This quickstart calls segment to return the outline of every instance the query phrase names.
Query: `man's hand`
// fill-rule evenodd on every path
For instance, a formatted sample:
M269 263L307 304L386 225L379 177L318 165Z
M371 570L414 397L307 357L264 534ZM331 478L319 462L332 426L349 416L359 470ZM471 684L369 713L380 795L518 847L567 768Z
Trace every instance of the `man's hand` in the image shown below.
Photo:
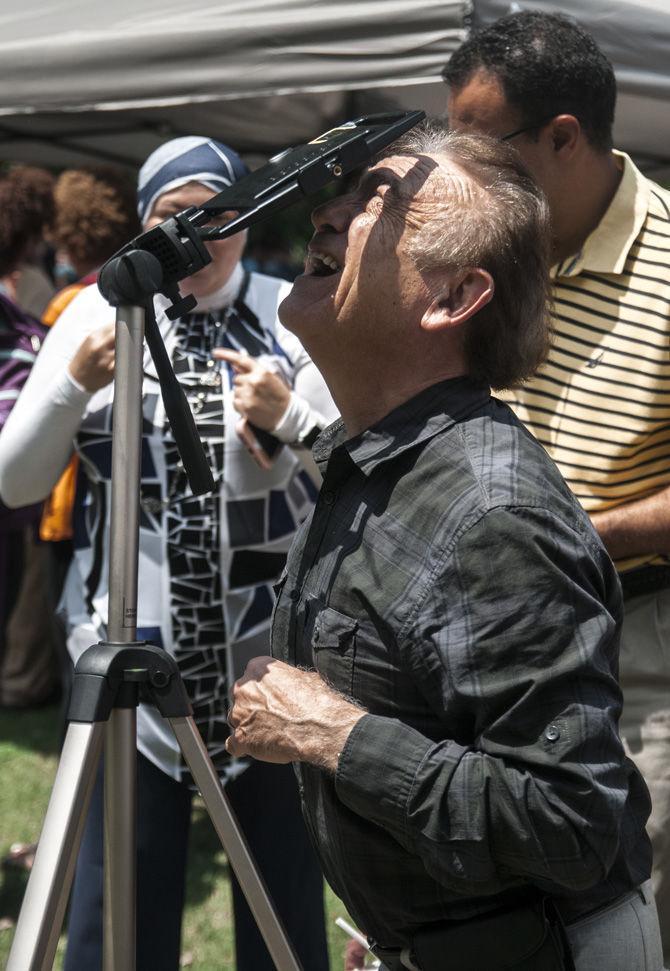
M345 958L344 971L359 971L364 968L368 950L357 941L351 940L347 942L345 953Z
M96 392L113 381L115 360L115 324L109 324L91 332L81 343L69 365L69 371L73 378L89 392Z
M269 657L257 657L250 661L243 676L233 687L233 705L227 718L233 732L226 742L227 751L234 756L250 755L265 762L283 763L298 761L310 763L332 772L336 771L339 755L353 726L366 713L328 687L317 673L297 669Z
M286 411L290 401L290 390L285 381L275 372L269 369L266 362L231 350L219 348L212 353L215 358L229 363L235 371L233 404L237 412L253 424L266 431L272 432Z

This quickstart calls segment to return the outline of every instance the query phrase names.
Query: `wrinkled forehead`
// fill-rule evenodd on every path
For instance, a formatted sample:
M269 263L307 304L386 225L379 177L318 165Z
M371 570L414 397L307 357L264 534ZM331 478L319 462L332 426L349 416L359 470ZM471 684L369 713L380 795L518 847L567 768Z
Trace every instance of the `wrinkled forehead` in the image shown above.
M409 203L414 202L422 204L431 202L470 205L477 194L477 184L467 172L447 155L437 154L418 154L416 155L390 155L375 162L361 177L362 184L367 178L376 181L387 175L394 188L394 192Z

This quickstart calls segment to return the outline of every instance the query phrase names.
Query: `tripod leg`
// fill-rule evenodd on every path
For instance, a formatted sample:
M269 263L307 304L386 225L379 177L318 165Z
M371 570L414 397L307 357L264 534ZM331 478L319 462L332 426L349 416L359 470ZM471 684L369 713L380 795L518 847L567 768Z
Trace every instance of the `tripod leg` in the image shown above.
M113 408L111 512L110 531L108 636L116 643L133 643L136 637L139 527L139 485L141 474L142 408L142 380L144 313L141 307L117 306L116 334L115 386ZM136 821L136 699L134 704L113 708L108 725L105 765L105 858L103 960L103 971L136 971Z
M104 805L104 890L103 971L134 971L136 964L136 829L137 779L136 708L121 708L112 710L106 731Z
M82 837L103 743L104 723L70 723L65 739L58 770L20 914L6 971L48 971L52 968L73 877L76 860Z
M211 819L257 923L260 932L278 971L301 971L300 965L277 915L222 787L192 717L168 719L194 780L200 791Z

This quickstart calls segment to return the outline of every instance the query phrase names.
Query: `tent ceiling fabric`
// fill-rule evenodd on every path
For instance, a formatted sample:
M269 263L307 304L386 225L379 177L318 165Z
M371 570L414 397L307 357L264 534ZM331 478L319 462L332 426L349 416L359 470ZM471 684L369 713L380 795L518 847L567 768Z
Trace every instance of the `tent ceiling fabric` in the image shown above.
M670 163L670 0L396 0L198 0L23 0L0 11L0 158L63 166L104 158L138 165L159 143L176 134L200 133L228 141L253 160L303 140L354 114L400 105L442 114L447 96L439 74L451 53L467 35L470 13L474 23L487 23L517 8L559 11L575 17L592 32L615 66L620 91L615 134L617 144L641 158Z
M465 22L470 6L468 0L341 0L337 3L315 0L205 0L196 4L173 0L23 0L0 15L0 157L47 160L43 137L53 138L59 165L81 161L82 150L136 162L172 133L199 132L223 138L244 151L267 152L310 137L353 110L368 110L364 100L347 92L380 90L378 101L408 83L437 84L442 66L466 35Z

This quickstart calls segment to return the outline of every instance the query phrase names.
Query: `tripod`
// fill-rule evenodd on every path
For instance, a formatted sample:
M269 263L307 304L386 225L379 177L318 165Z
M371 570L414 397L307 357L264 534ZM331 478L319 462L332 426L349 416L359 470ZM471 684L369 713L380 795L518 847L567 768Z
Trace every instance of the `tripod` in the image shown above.
M17 925L6 971L47 971L52 967L100 757L105 749L103 971L136 971L136 709L140 699L152 702L169 723L278 971L301 971L195 725L191 708L175 660L164 651L136 639L142 416L142 369L145 332L159 377L167 414L194 494L212 490L213 481L185 399L171 369L153 314L153 295L160 287L162 267L150 254L130 250L107 265L107 297L117 309L115 387L113 410L111 527L110 539L108 640L89 648L77 662L66 737L40 840Z

